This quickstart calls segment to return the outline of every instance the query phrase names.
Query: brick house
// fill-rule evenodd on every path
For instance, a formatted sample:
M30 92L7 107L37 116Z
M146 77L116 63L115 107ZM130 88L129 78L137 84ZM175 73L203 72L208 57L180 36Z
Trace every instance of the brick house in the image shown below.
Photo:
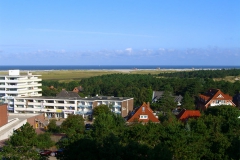
M207 93L202 94L201 93L197 99L197 101L196 108L200 110L205 110L209 107L212 107L222 105L226 105L237 106L233 103L232 99L233 99L230 95L226 94L224 94L221 90L217 89L211 89L206 92Z
M158 123L160 122L156 116L154 114L151 108L150 109L150 104L144 102L141 107L136 108L130 115L127 121L127 123L140 122L146 123L150 121L153 122Z
M44 128L46 126L45 122L45 118L44 114L37 114L39 115L34 115L28 118L27 117L27 122L32 126L33 126L34 129L40 128Z
M83 91L83 87L82 86L77 86L79 87L75 87L73 90L73 92L78 93Z
M0 103L0 127L1 127L8 123L8 117L7 104L4 104Z

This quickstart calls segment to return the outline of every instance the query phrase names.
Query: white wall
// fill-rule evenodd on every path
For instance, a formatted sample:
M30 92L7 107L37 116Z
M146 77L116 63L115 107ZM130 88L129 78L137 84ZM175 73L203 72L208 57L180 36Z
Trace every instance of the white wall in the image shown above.
M0 128L0 141L6 139L8 139L13 133L13 131L19 128L23 125L27 123L27 120L20 121L18 120L20 119L16 118L14 120L9 123L5 125Z

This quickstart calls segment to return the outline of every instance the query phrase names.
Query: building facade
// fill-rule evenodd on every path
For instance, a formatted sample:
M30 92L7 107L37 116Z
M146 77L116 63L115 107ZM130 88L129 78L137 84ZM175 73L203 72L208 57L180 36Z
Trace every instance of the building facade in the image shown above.
M196 108L200 110L205 110L209 107L212 107L222 105L226 105L237 106L233 103L232 99L234 99L229 95L228 94L224 94L221 90L217 89L211 89L206 92L207 93L201 94L200 94L197 100L197 103Z
M43 80L38 77L41 75L32 75L32 73L30 72L28 72L24 75L20 75L20 70L9 70L8 73L10 74L6 75L0 75L0 96L1 100L8 104L8 109L9 111L13 111L14 109L14 97L22 97L33 96L31 97L38 96L42 96L42 92L41 85L42 87L41 81Z
M157 116L155 115L154 114L151 108L150 109L150 104L148 103L143 103L141 107L137 108L131 112L127 120L127 123L133 123L137 122L146 123L151 122L158 123L161 121L159 121Z
M7 108L7 104L4 104L0 102L0 127L1 127L6 124L8 123L8 118L7 113L8 115Z
M63 97L15 97L14 100L14 113L44 113L45 117L52 118L66 118L70 114L76 114L83 115L84 117L92 115L92 114L94 107L98 106L103 104L109 106L112 112L113 112L122 116L123 117L127 116L129 112L133 110L133 98L123 97L99 96L95 96L97 97L88 97L84 98L78 97L69 97L71 98Z

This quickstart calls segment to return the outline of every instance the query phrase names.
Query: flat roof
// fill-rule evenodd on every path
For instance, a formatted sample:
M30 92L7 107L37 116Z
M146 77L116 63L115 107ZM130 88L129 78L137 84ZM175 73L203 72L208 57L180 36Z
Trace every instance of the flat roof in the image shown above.
M70 100L122 100L120 101L125 100L132 99L134 98L128 97L120 97L104 96L89 97L83 98L85 97L52 97L46 96L43 96L39 97L15 97L15 99L63 99L67 100L65 99Z
M9 113L8 117L8 121L9 120L16 118L17 118L21 121L22 121L35 116L39 115L41 114L33 114L25 113L27 114L21 113Z

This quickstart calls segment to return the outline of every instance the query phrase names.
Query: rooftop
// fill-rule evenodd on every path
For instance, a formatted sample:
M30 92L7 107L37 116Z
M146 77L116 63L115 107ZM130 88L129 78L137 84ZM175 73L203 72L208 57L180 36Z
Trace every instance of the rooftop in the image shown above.
M41 96L39 97L14 97L17 99L40 99L38 100L45 99L61 99L76 100L90 100L88 101L93 100L93 101L96 100L102 100L100 101L104 100L108 101L109 100L114 100L118 101L117 100L121 101L125 100L132 99L134 98L126 97L118 97L108 96L104 96L88 97L83 97L85 98L81 97L55 97L51 96L53 97L47 96Z

